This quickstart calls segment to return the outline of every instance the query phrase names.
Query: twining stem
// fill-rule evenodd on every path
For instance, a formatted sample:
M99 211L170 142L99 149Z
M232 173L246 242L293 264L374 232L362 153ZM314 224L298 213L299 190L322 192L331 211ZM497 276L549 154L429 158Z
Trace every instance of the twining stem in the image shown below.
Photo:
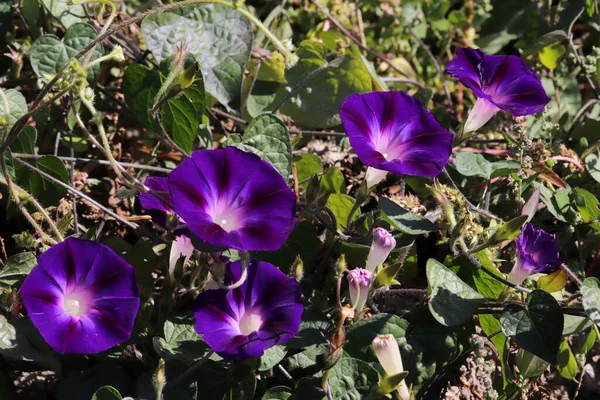
M518 285L516 285L501 277L496 274L480 263L477 258L468 248L465 243L463 238L459 237L457 241L462 253L469 258L469 259L477 268L482 270L491 277L508 286L521 292L530 293L531 290ZM447 199L438 199L446 216L452 229L458 224L454 215L453 208Z
M73 2L78 4L95 3L100 3L109 7L110 9L110 14L105 23L99 34L99 35L103 35L108 29L114 20L117 14L116 5L112 1L108 0L77 0ZM87 66L94 51L96 46L94 46L91 51L87 54L85 59L82 66Z
M3 162L2 169L6 184L15 202L21 210L27 212L26 217L31 223L33 219L31 216L21 204L17 191L21 192L23 195L27 196L28 201L30 201L42 215L59 240L59 241L63 241L64 239L51 217L47 213L45 209L39 204L35 198L23 189L13 184L7 172L5 163L3 153L0 153ZM0 89L0 96L4 105L6 122L8 122L8 116L10 108L4 91ZM39 232L42 237L43 232L40 227ZM36 223L33 227L39 227ZM4 133L9 134L6 130Z
M248 11L242 8L236 3L229 2L224 0L187 0L155 8L147 11L139 15L128 19L118 24L113 24L100 34L74 57L79 59L94 49L96 45L100 43L108 37L128 27L129 25L138 23L150 16L164 12L181 8L192 5L203 4L219 4L230 8L239 12L246 17L260 29L283 55L288 58L292 59L295 55L285 47L282 42L265 27L260 20L255 17ZM68 66L65 66L62 70L57 73L42 89L32 104L31 109L28 113L18 119L0 146L0 155L11 144L33 113L47 106L50 102L41 103L45 97L52 89ZM64 90L59 96L54 96L53 101L65 93L69 90Z
M57 243L54 239L47 235L27 210L22 203L10 178L8 174L4 157L0 157L0 166L2 170L2 173L5 178L6 184L11 195L13 199L19 208L21 212L33 227L40 236L41 239L52 245ZM61 241L64 239L60 235Z
M166 168L158 167L141 164L129 163L117 161L117 162L123 169L124 167L145 170L168 174L173 170ZM60 160L65 162L76 163L95 163L103 165L110 165L110 162L105 160L99 159L94 159L74 157L56 156ZM12 153L12 156L15 157L25 159L38 159L46 156L41 155L20 153L19 153Z
M28 168L57 185L62 187L74 195L87 201L92 205L114 218L118 221L143 234L161 243L166 243L166 240L153 234L154 233L149 232L137 225L120 216L111 210L105 207L92 198L58 179L31 165L18 158L14 158L14 161ZM3 161L0 158L0 163Z
M99 134L101 138L105 153L109 161L112 168L117 176L122 180L124 180L121 168L116 161L112 152L103 124L102 120L102 116L96 109L92 102L84 93L80 92L79 95L81 102L87 107L89 111L92 116L92 121L96 126Z
M464 194L460 191L458 187L448 172L446 168L444 168L443 173L446 178L454 189L460 194L468 207L479 214L480 214L489 218L498 220L502 222L502 219L494 214L486 210L480 208L471 203Z
M565 264L562 264L561 267L574 282L580 287L581 287L583 283L582 282L580 278Z

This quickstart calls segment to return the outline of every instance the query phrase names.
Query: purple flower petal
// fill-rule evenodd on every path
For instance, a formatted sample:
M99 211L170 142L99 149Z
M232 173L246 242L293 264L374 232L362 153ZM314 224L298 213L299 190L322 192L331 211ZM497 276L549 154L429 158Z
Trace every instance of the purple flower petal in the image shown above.
M456 78L463 84L473 90L477 97L486 99L499 108L510 113L514 116L522 116L542 112L550 99L546 94L540 80L530 67L526 65L520 57L503 55L495 56L486 55L480 50L465 48L458 49L455 56L448 65L447 73Z
M146 210L157 210L165 212L174 212L170 207L168 207L155 196L149 193L139 193L139 199L142 207ZM169 192L168 178L152 176L148 176L144 183L150 190L158 192ZM172 200L170 194L165 194L164 197L165 202L172 203Z
M240 360L261 356L267 348L286 341L295 335L298 331L303 310L299 285L293 278L288 277L274 266L268 263L252 260L247 271L247 280L239 287L229 291L220 289L205 291L198 296L194 304L195 330L203 336L203 340L218 354L225 359ZM242 272L242 262L238 261L227 265L228 273L224 283L229 284L238 280Z
M528 276L535 273L548 273L557 270L561 265L563 261L559 253L555 236L535 227L527 222L523 230L517 239L516 243L517 253L517 260L508 278L511 283L520 285L524 280Z
M180 217L185 220L192 232L199 238L210 245L246 251L267 250L277 250L282 246L294 227L295 219L296 196L288 187L285 181L273 166L253 154L245 152L233 147L219 150L200 150L195 152L170 173L169 182L175 210Z
M96 354L129 339L139 304L138 291L134 268L128 264L109 248L99 243L73 238L69 238L53 247L40 256L37 267L33 269L22 285L20 292L23 302L34 325L52 348L61 353L77 353Z
M340 108L340 116L350 142L361 161L371 167L404 175L435 177L446 166L452 147L452 134L442 127L432 114L427 111L418 100L401 91L391 91L389 92L376 92L352 95L345 99Z

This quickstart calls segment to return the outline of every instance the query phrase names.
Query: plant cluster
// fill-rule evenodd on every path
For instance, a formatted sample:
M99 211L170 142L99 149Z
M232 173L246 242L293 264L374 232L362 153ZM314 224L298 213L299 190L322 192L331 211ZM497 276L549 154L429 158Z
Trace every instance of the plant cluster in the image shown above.
M492 399L584 397L598 391L595 366L600 318L600 202L600 114L599 18L597 1L447 0L372 1L322 0L273 2L229 0L140 1L84 0L0 0L0 28L5 56L0 62L0 185L2 205L0 288L0 397L10 399L294 399L298 400L467 398Z

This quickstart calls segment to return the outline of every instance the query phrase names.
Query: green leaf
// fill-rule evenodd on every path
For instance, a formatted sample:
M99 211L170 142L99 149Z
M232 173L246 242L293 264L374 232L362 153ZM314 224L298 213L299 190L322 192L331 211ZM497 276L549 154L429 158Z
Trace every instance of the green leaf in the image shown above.
M585 164L588 171L592 177L596 182L600 182L600 156L598 152L596 152L588 155L585 159Z
M294 67L286 71L286 79L288 83L280 86L275 103L281 101L292 91L300 87L281 107L281 112L289 116L300 125L316 128L326 128L338 125L342 122L339 117L339 108L343 100L350 95L356 93L362 93L372 90L372 82L369 73L361 59L359 52L354 46L346 50L346 55L330 62L328 66L311 76L317 68L324 66L327 62L325 58L330 51L325 44L314 41L305 40L301 43L297 53L299 61Z
M263 395L262 400L287 400L291 398L293 394L292 390L285 386L276 386L268 389Z
M77 23L70 26L65 33L63 40L66 51L69 58L73 57L98 37L96 30L91 26L86 23ZM103 45L99 44L95 48L90 58L90 62L95 60L107 54ZM101 66L98 64L88 69L88 81L94 82L99 75Z
M528 295L527 302L527 307L517 304L507 305L500 317L500 321L503 333L513 339L519 346L552 364L556 364L557 358L564 322L564 317L561 309L555 298L547 292L540 290L535 290Z
M57 37L53 35L43 35L34 42L30 51L30 57L32 68L38 77L47 82L66 66L71 58L93 41L97 36L97 32L89 25L85 23L76 23L68 28L62 41ZM90 68L88 72L88 80L91 82L95 81L100 71L100 64ZM105 55L105 48L101 45L97 45L89 61L95 60Z
M119 391L111 386L104 386L100 388L93 394L92 400L122 400L122 396L120 395Z
M536 285L537 289L544 290L550 293L557 292L561 290L566 286L567 282L567 274L564 270L560 269L545 276L541 277L537 280Z
M589 318L566 314L564 316L564 325L563 329L562 336L569 336L573 334L582 332L589 328L593 326L593 322Z
M0 3L0 48L5 49L6 44L7 34L12 27L12 20L14 12L13 6L13 2L10 0L2 0ZM22 9L20 10L22 14L24 10Z
M69 57L66 48L61 40L57 37L53 35L44 35L37 39L33 44L30 51L30 59L32 68L38 77L47 82L53 78L56 73L69 63Z
M6 121L5 131L9 131L18 119L27 113L28 109L26 101L22 94L18 91L14 89L5 90L0 87L0 117Z
M418 235L430 232L438 231L440 228L426 218L410 212L406 210L389 199L382 196L379 200L379 206L381 210L382 218L396 229L404 233L412 235Z
M132 245L122 239L115 236L109 236L102 240L102 243L108 246L127 262L135 268L137 281L140 289L140 297L142 300L150 296L154 288L154 279L152 275L159 261L157 256L153 249L151 244L140 239L135 245Z
M296 224L293 231L279 250L271 252L256 252L252 255L260 260L269 262L281 269L284 273L288 274L297 256L300 256L304 264L305 274L310 273L319 255L319 251L321 243L318 237L316 226L309 221L305 220Z
M343 231L346 227L347 220L351 210L355 202L355 199L345 194L335 193L330 195L327 201L327 207L329 207L335 216L337 221L337 230ZM354 220L358 217L358 213L354 213L352 220Z
M198 133L199 125L202 121L205 104L205 97L203 81L197 78L192 85L184 90L181 95L168 99L160 108L160 118L166 132L172 137L175 142L187 152L191 152ZM140 65L135 64L127 68L124 75L123 91L126 100L136 117L145 127L156 131L160 129L149 111L153 106L154 100L165 78L158 71L154 71Z
M589 318L597 325L600 326L600 281L594 277L589 278L585 279L580 289L582 296L582 301L584 309Z
M588 16L591 17L596 13L597 4L597 0L586 0L586 11Z
M250 122L241 138L233 138L234 142L232 145L242 150L256 154L264 160L270 162L287 182L291 173L292 153L292 149L288 130L285 124L275 115L271 113L265 113L258 116Z
M594 346L596 342L597 338L597 334L595 329L591 329L587 336L586 337L585 341L582 346L580 351L579 354L585 354L591 350Z
M0 315L0 349L9 349L14 346L13 342L15 342L17 338L16 333L14 326L10 324L6 318L2 315Z
M54 206L67 192L64 187L59 186L38 174L25 167L15 169L17 184L26 190L40 202L43 206ZM63 162L59 158L52 156L43 156L36 160L27 161L42 171L67 184L69 180L69 174L67 169Z
M512 378L512 374L510 366L508 362L509 349L509 339L501 331L501 325L499 320L495 315L489 314L479 314L479 323L485 334L489 336L494 335L490 339L498 351L498 356L501 363L503 382L503 387L507 386Z
M203 83L202 79L196 79L193 85L185 89L182 94L167 101L161 106L161 121L167 133L172 137L174 142L187 152L191 153L193 149L193 145L197 137L197 133L203 116L205 105L205 95Z
M34 252L25 252L16 254L8 258L0 271L0 285L9 287L23 280L37 264L37 260Z
M520 164L515 161L501 161L491 162L486 160L484 156L478 153L464 152L458 152L456 155L456 168L459 173L465 176L474 176L490 180L495 177L507 175L514 169L520 168Z
M192 318L182 317L173 317L164 323L164 338L158 337L153 337L153 342L154 348L160 356L166 360L177 359L189 364L202 358L211 350L206 343L202 341L194 328L194 322Z
M323 193L324 192L332 194L337 193L346 193L346 186L343 174L338 168L332 166L327 170L325 174L320 177L320 192Z
M378 383L377 393L384 395L389 394L396 390L402 382L408 375L407 370L392 376L387 375Z
M82 5L69 5L69 0L41 0L42 4L50 14L61 22L65 28L69 28L73 24L86 21L87 15Z
M522 209L521 215L527 215L527 219L524 223L530 222L534 216L537 210L538 205L540 200L540 190L538 187L534 192L526 203Z
M577 375L578 369L578 365L576 360L567 341L563 340L560 345L559 350L556 367L559 373L563 378L568 379L574 379Z
M409 325L407 321L393 314L380 313L376 314L369 318L364 318L347 328L346 335L347 344L343 348L351 357L359 358L369 362L376 362L377 358L372 347L372 341L379 335L389 334L393 335L400 344L400 339L404 338Z
M528 215L521 215L497 227L493 234L482 244L478 246L474 249L471 250L474 252L478 252L486 248L494 246L508 240L512 240L519 236L522 227L528 219Z
M239 13L226 6L209 4L210 5L196 5L164 12L150 16L142 22L141 27L148 48L159 63L163 59L176 53L177 46L185 42L189 51L201 64L206 90L221 103L233 109L239 108L244 67L249 57L253 40L252 26L248 20Z
M260 359L260 365L257 371L267 371L274 367L282 361L285 357L287 353L287 349L282 345L278 345L270 348L265 351L263 355Z
M35 150L35 145L37 137L37 133L35 128L30 125L26 125L16 137L14 141L11 143L10 148L13 153L34 154Z
M542 64L547 68L552 70L557 67L561 58L565 54L565 49L563 45L559 44L544 47L538 54L538 56Z
M225 397L227 399L237 399L246 398L245 391L241 385L245 383L247 377L241 376L242 379L236 381L229 371L217 362L209 359L204 361L199 368L196 369L194 376L202 394L202 400L221 400Z
M328 382L329 383L333 398L340 400L352 400L360 398L366 398L371 391L374 384L378 381L379 377L377 371L367 363L361 360L353 358L342 358L331 371Z
M412 96L417 99L418 99L426 108L433 95L433 90L429 88L421 88Z
M122 89L126 100L132 111L138 120L143 123L146 128L154 128L154 122L152 117L148 110L151 109L156 94L161 83L159 73L139 64L133 64L126 69L124 75Z
M5 358L15 362L20 365L28 365L31 369L31 363L41 366L44 369L60 370L60 362L55 351L48 345L34 326L29 318L19 318L11 317L9 322L4 316L0 316L0 354Z
M574 188L574 203L582 218L584 223L588 223L597 219L600 218L600 211L599 206L600 204L598 200L593 194L586 190L579 188ZM593 228L600 231L600 222L589 225Z
M292 338L285 342L284 346L288 349L304 349L316 345L326 344L326 341L321 332L327 332L333 329L333 325L324 313L314 307L305 307L302 315L300 327L298 333Z
M320 159L317 155L308 153L309 154L303 154L297 157L295 161L297 177L299 182L303 181L312 177L313 175L320 174L323 170ZM304 187L308 186L308 181L303 184Z
M427 277L430 294L429 305L429 309L436 320L442 324L448 326L455 326L461 324L472 316L480 305L484 304L486 299L464 282L445 266L434 259L429 259L426 268Z
M515 362L519 370L519 374L524 378L536 378L540 376L545 372L549 365L550 364L539 357L523 349L519 349L515 358Z

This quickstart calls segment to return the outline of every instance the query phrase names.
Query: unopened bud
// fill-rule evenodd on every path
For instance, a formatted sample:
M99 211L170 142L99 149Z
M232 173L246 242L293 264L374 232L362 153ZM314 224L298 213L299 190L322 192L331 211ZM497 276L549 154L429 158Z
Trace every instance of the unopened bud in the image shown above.
M286 56L284 61L285 63L286 68L289 69L293 67L298 63L299 59L299 57L294 53L290 53L290 54Z
M172 243L170 253L169 264L170 270L174 270L177 263L179 259L183 257L185 258L183 264L184 265L188 262L193 252L194 248L191 239L184 235L180 235Z
M125 58L122 47L119 45L115 45L113 49L110 54L113 60L118 61L116 62L121 62L125 60Z
M382 228L378 227L373 231L373 240L368 257L366 265L366 269L373 273L376 268L386 260L390 253L396 246L396 241L390 232Z
M371 271L362 268L358 268L349 272L347 276L349 287L350 296L354 309L360 312L364 306L367 300L370 286L372 281L373 275Z
M95 96L94 90L88 86L81 91L81 95L84 100L88 102L93 104Z
M295 280L299 282L303 279L304 269L303 262L300 256L297 256L293 264L292 265L291 271L293 272Z
M399 374L404 371L402 361L398 344L394 336L390 334L385 335L380 335L375 338L372 343L375 352L379 362L382 366L388 376L391 376ZM410 394L406 384L403 380L397 390L399 395L402 400L410 400Z
M163 359L159 359L159 363L154 375L154 384L157 395L158 394L157 398L162 398L162 392L166 383L166 379L165 362Z

